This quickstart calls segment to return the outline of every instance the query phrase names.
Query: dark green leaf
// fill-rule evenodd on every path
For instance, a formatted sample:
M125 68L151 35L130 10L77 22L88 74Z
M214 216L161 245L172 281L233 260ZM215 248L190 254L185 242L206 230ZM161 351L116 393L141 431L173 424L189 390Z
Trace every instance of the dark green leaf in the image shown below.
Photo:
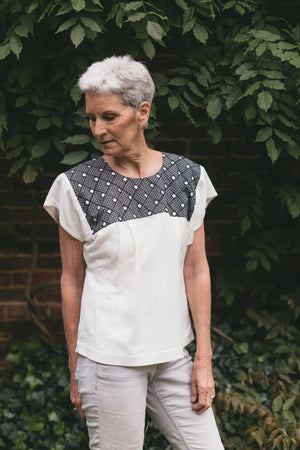
M25 184L33 183L38 175L38 171L30 164L28 164L23 172L23 180ZM44 384L39 379L31 375L28 375L24 381L29 384L31 389L34 389L37 385Z
M11 51L16 55L18 59L23 47L22 41L16 36L12 36L10 39L9 44Z
M71 34L71 38L72 42L76 48L78 47L83 40L85 36L85 34L84 30L81 25L78 24L72 29Z
M278 159L279 155L279 151L276 147L273 139L271 137L266 143L266 144L268 155L273 163Z
M186 10L188 8L188 4L183 0L175 0L176 4L184 10Z
M43 130L49 128L51 124L50 119L47 117L43 118L39 118L37 122L36 127L37 131Z
M84 9L86 5L85 0L71 0L71 3L74 10L78 12Z
M135 12L131 14L128 17L127 21L130 22L137 22L145 18L146 16L147 15L143 12ZM148 30L147 28L149 35L153 37ZM161 31L162 33L162 28ZM160 25L159 26L160 28Z
M22 158L20 159L19 159L14 163L10 169L8 176L10 177L11 176L17 172L18 172L20 168L22 168L27 160L27 158Z
M274 34L266 30L251 30L251 34L257 39L263 40L264 41L273 42L278 41L281 39L280 35Z
M88 153L87 151L79 150L77 151L75 151L65 156L62 161L59 162L62 164L71 165L76 164L83 161L88 157Z
M284 90L286 89L284 83L283 83L279 80L265 80L261 83L266 87L268 87L272 89L280 90Z
M83 24L88 28L95 32L99 33L103 31L99 24L94 20L90 18L86 17L81 17L80 19Z
M176 109L178 107L179 103L178 99L176 98L178 97L173 96L169 96L168 98L168 102L172 110Z
M10 53L11 49L10 44L2 44L0 47L0 60L2 60L6 58Z
M265 111L269 111L267 110L271 107L273 100L273 98L271 94L267 91L263 90L258 94L257 101L258 106Z
M124 11L130 11L135 10L142 6L143 6L143 2L141 1L137 1L133 2L130 2L126 3L125 8L124 6Z
M56 33L59 33L64 31L68 29L74 25L77 21L77 19L75 18L70 18L61 24L57 30Z
M222 105L221 100L219 97L214 97L216 98L211 98L208 102L206 110L209 117L211 117L214 121L220 114L222 109Z
M147 57L151 59L155 56L155 48L150 39L147 39L143 44L143 48Z
M273 129L270 127L265 127L261 129L260 129L257 134L256 138L256 142L264 142L269 139L272 135L273 133Z
M74 145L81 145L86 144L90 142L90 137L86 135L76 135L69 137L63 141L63 142Z
M264 41L263 43L259 44L256 49L256 54L258 58L263 55L263 54L266 50L267 49L267 45Z
M222 135L222 130L220 126L216 124L213 124L209 129L209 133L212 138L212 142L215 144L217 144L221 141Z
M161 26L157 23L152 21L148 21L147 26L147 32L154 40L161 41L161 40L163 36L163 30Z
M32 158L39 158L43 156L49 152L51 148L51 139L47 137L45 137L37 142L32 148L31 151Z
M181 77L176 77L172 79L171 79L168 84L175 86L185 86L186 84L186 79L185 79Z
M283 400L281 394L278 394L274 399L272 403L272 409L274 413L275 413L279 412L282 406L283 402Z
M241 234L243 235L250 229L252 225L252 221L250 217L248 216L243 217L240 224L241 228Z
M196 23L193 28L193 33L196 39L200 42L204 44L206 44L208 37L208 33L206 29L200 24Z

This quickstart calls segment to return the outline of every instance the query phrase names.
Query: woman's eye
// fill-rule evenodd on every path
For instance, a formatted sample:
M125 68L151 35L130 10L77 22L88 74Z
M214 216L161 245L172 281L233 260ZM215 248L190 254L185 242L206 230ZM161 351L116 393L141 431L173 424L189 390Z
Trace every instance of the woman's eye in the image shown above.
M95 122L96 121L95 117L90 116L88 117L89 121Z
M108 115L104 117L104 120L110 121L114 120L116 116L114 115Z

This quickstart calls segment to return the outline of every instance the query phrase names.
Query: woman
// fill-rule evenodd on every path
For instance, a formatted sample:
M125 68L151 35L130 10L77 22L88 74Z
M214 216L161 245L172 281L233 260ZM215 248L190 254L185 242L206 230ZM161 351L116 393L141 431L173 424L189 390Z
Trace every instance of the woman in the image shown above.
M147 125L154 91L154 84L146 67L127 56L109 58L91 65L79 80L79 86L86 96L86 110L91 130L103 153L102 157L81 164L58 176L51 188L44 205L46 209L59 224L62 265L61 287L64 325L68 348L71 379L71 400L81 416L86 417L91 449L119 450L130 449L142 449L146 409L174 449L223 449L216 426L211 406L215 394L211 363L210 324L210 276L206 257L203 220L206 205L216 193L203 167L183 157L153 150L147 147L143 131ZM190 322L189 309L192 315L196 332L197 348L194 364L185 348L194 338Z

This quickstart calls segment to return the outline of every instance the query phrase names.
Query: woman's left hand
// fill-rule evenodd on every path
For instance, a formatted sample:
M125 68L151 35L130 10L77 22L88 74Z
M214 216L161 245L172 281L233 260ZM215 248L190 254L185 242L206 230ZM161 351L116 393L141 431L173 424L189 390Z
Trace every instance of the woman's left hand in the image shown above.
M215 387L212 370L211 360L211 356L196 356L193 365L191 379L191 395L192 409L196 410L197 414L200 414L207 410L212 404L215 393Z

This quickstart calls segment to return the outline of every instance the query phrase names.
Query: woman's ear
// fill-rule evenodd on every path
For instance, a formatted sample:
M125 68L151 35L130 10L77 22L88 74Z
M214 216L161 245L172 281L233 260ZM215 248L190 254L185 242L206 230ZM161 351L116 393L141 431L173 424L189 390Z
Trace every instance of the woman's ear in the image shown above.
M144 129L147 125L150 113L151 107L149 103L149 102L144 101L139 105L138 110L139 122L142 129Z

